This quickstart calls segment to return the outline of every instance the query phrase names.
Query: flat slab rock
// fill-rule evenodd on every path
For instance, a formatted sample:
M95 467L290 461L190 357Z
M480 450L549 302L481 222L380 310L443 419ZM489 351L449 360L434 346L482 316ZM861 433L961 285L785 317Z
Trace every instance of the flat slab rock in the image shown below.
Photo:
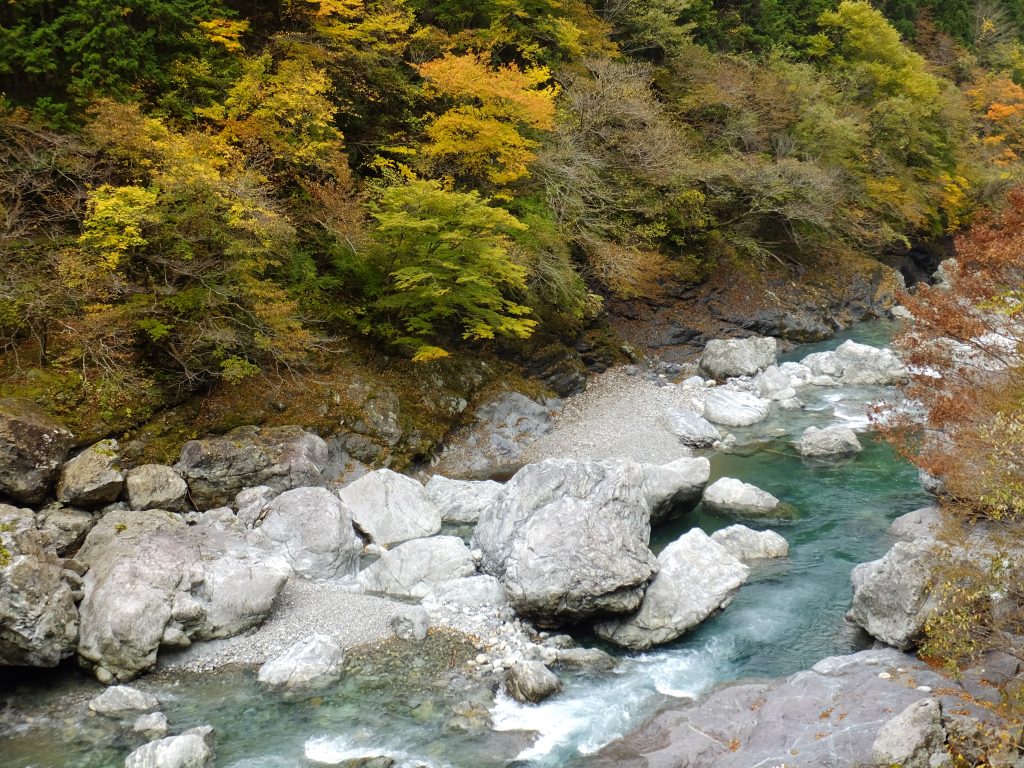
M590 768L751 768L755 766L797 768L846 768L859 765L872 766L872 748L881 727L913 703L934 695L918 686L952 691L951 684L913 657L889 648L824 659L812 668L776 682L761 684L738 684L720 688L698 704L663 710L646 724L620 740L613 742L582 764ZM962 709L966 705L959 697L938 697L947 709Z

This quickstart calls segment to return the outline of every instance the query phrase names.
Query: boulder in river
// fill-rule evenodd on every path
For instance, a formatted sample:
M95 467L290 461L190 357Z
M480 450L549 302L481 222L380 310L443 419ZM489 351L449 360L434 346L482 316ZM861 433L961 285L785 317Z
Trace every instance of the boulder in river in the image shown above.
M763 398L774 401L786 401L797 397L791 376L783 371L776 365L771 365L759 373L753 380L754 389Z
M150 742L135 750L125 759L124 768L206 768L213 764L214 754L209 744L214 730L208 725L188 730L181 734Z
M777 512L781 502L770 493L734 478L720 478L704 490L703 502L706 507L716 512L755 517L772 515Z
M787 557L789 553L789 545L785 538L772 530L756 531L740 524L736 524L711 533L711 539L721 545L731 554L742 562L747 562L755 560Z
M646 464L641 465L644 477L644 492L646 501L651 511L651 523L656 524L672 517L680 511L685 511L700 499L710 477L710 461L704 457L684 457L664 465Z
M594 627L595 634L607 641L635 650L642 650L672 641L730 603L735 593L749 576L749 569L723 547L699 529L693 529L662 550L658 558L659 570L648 587L637 613L629 617L598 622Z
M93 509L112 503L120 497L124 482L124 475L119 468L120 456L120 449L116 440L104 440L90 446L62 466L57 486L57 497L60 502L78 507Z
M353 529L353 515L348 506L334 494L323 487L296 488L282 493L271 502L259 530L278 547L289 564L296 573L307 578L330 579L354 574L358 566L358 560L362 547Z
M422 485L414 479L387 469L380 469L367 474L338 490L338 494L351 511L354 524L371 542L385 546L389 546L413 539L430 536L438 533L441 527L441 512Z
M502 581L514 610L548 624L582 620L601 613L626 613L638 608L645 585L657 569L657 560L648 548L650 533L650 510L644 488L644 467L634 462L550 459L523 467L508 483L496 503L484 511L474 533L474 545L482 551L482 569Z
M185 444L175 468L187 482L191 498L197 509L203 510L228 504L242 488L265 485L279 492L300 487L324 485L323 473L328 463L328 447L321 438L296 426L265 428L247 426L238 428L222 436L190 441Z
M538 703L548 698L562 690L562 684L558 677L539 661L518 661L507 670L505 677L505 690L512 698L521 703Z
M190 528L176 515L160 510L118 511L107 513L90 533L76 558L89 568L84 578L78 642L79 660L104 683L125 682L154 666L160 646L186 646L194 641L232 636L260 624L271 611L272 602L291 573L286 561L255 546L236 533L200 525Z
M927 617L937 605L932 588L932 565L934 543L925 539L914 542L897 542L882 559L856 566L851 575L854 591L853 600L847 618L859 625L870 635L890 645L903 650L914 648L922 638Z
M277 689L289 694L303 694L321 689L338 681L341 676L345 657L343 649L333 637L323 634L312 634L296 642L282 653L263 664L258 673L258 682L267 687Z
M16 398L0 398L0 498L6 497L18 503L34 505L42 503L50 492L74 439L72 433L30 401Z
M708 421L718 424L735 427L749 426L767 418L770 408L770 402L751 393L716 387L710 391L705 399L704 416Z
M117 685L108 688L90 700L88 706L89 710L103 716L114 718L136 717L140 714L155 712L159 707L159 701L155 696L127 685Z
M721 380L731 377L750 376L775 363L778 347L776 338L755 336L743 339L717 339L708 341L699 362L700 370L710 377Z
M482 510L492 503L497 495L503 490L503 484L488 480L481 481L455 480L438 475L434 475L430 478L425 487L430 498L439 509L443 523L458 524L475 524L479 519Z
M857 385L886 386L898 384L905 379L908 373L906 367L893 351L888 349L875 347L848 340L833 351L816 353L807 356L801 362L811 370L815 378L810 383L822 384L828 382L850 386Z
M133 468L127 472L125 480L125 489L129 506L135 510L162 509L170 511L184 511L187 507L188 486L182 477L171 467L157 464L148 464Z
M64 658L73 655L78 631L78 616L71 589L63 576L63 563L45 537L36 527L33 511L0 504L0 666L56 667Z
M453 536L437 536L429 538L410 540L386 552L376 561L359 573L358 582L367 591L407 599L420 599L431 593L434 588L445 582L473 575L476 571L476 565L468 549L461 538Z
M721 440L722 436L718 429L705 418L688 408L672 408L666 413L669 429L685 445L698 448L709 447Z
M800 455L810 458L818 458L848 455L860 453L863 449L855 432L848 427L832 426L821 428L811 426L806 429L796 443L796 450Z

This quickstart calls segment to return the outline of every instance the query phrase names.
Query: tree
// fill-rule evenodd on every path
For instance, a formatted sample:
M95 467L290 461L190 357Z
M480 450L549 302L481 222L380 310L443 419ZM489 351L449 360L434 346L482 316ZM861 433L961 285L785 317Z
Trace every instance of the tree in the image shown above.
M991 220L978 222L970 231L957 238L957 260L950 268L949 285L923 287L903 300L915 320L896 341L914 372L906 395L923 406L925 417L922 432L909 415L895 421L890 431L918 466L943 481L948 502L960 504L966 514L997 518L1024 516L1024 400L1024 329L1022 280L1024 273L1024 189L1012 192L1004 212Z
M459 56L450 55L419 65L417 69L426 82L425 93L456 104L432 120L426 127L428 142L421 149L432 171L453 176L461 181L505 185L525 177L539 143L528 136L527 132L551 131L554 127L554 101L557 90L550 82L551 74L547 68L539 66L521 68L514 63L492 69L483 55L471 54Z
M463 340L493 339L497 336L529 337L537 323L527 318L531 311L509 296L526 288L526 270L512 259L510 235L526 227L508 212L491 206L475 192L465 193L448 191L435 181L413 181L386 189L371 211L376 224L371 236L378 247L376 261L384 276L381 294L371 308L381 319L373 330L400 345L413 347L416 360L427 360L446 355L446 349L431 342L443 340L459 328Z

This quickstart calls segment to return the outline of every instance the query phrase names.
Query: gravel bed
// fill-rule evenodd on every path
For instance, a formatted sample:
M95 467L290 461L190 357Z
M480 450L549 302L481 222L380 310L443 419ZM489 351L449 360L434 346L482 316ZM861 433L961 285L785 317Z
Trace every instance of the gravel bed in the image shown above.
M292 576L276 599L272 613L265 623L249 633L229 638L198 643L180 651L161 650L158 669L181 669L189 671L203 671L230 664L260 665L302 638L315 632L333 636L345 649L391 638L390 619L402 610L403 604L388 599L352 592L352 586L342 583L314 582Z
M523 445L523 464L554 457L589 458L621 458L650 463L663 464L692 454L669 429L665 413L671 407L685 407L685 401L676 386L659 386L641 374L628 375L625 368L615 368L590 378L586 392L567 399L548 432Z

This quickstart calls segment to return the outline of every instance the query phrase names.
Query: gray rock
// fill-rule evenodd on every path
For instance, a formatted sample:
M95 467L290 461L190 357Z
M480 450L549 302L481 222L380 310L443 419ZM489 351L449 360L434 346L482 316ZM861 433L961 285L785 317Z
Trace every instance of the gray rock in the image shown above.
M430 625L430 620L427 610L421 606L408 606L392 617L389 623L392 630L399 639L407 641L418 642L426 639Z
M248 529L253 529L261 525L272 501L280 494L268 486L257 486L240 490L234 501L234 506L239 521Z
M769 337L755 337L743 339L717 339L708 342L699 362L700 370L712 378L721 380L731 377L752 376L761 370L775 363L778 345L776 339Z
M684 511L701 497L710 477L710 461L703 457L684 457L664 465L642 464L644 480L643 489L647 504L651 510L651 524L659 523L673 516L677 511Z
M191 498L197 509L207 509L228 504L242 488L265 485L279 492L300 487L324 485L323 473L328 461L328 447L322 439L295 426L272 428L240 427L223 436L186 442L175 468L188 483Z
M354 523L372 542L386 546L436 534L441 528L441 513L422 485L415 480L387 469L381 469L367 474L338 490L338 495L351 510Z
M116 440L103 440L89 447L63 465L61 469L57 486L57 497L60 502L89 509L97 508L116 501L120 495L124 484L124 476L119 467L120 449Z
M615 657L599 649L593 648L563 648L556 651L556 664L561 667L590 672L605 672L613 670L617 663Z
M672 641L730 603L735 593L749 576L749 569L699 529L693 529L665 548L658 558L660 569L648 587L637 613L627 618L598 622L594 627L595 634L608 641L631 649L642 650Z
M0 497L6 496L15 502L34 505L42 503L50 492L74 439L72 433L30 401L14 398L0 398Z
M441 605L453 607L462 607L477 608L481 607L502 608L508 604L504 586L495 577L484 574L444 582L436 585L424 601L424 605Z
M119 685L109 687L89 701L88 708L97 714L112 718L133 718L141 714L155 712L159 707L159 700L154 696L127 685Z
M916 541L931 541L935 539L942 524L942 515L938 507L928 506L905 514L893 520L889 528L889 534L898 539L909 542Z
M178 736L167 737L144 745L129 754L124 763L125 768L206 768L213 764L214 754L208 743L214 730L208 726L191 729Z
M45 535L37 530L33 511L0 504L0 666L54 667L63 659L73 654L78 631L78 614L71 589L63 577L63 563Z
M780 502L773 495L754 486L734 478L721 478L704 490L703 504L713 511L748 516L770 516L778 509Z
M743 525L737 524L711 533L711 539L722 546L731 554L742 562L747 562L753 560L788 557L790 547L784 537L773 531L755 531Z
M84 578L78 646L79 661L105 683L127 681L154 666L160 646L188 646L192 641L228 637L251 628L264 621L290 572L287 563L235 533L204 526L188 527L178 516L161 510L111 512L104 516L89 535L77 558L89 568Z
M854 590L852 605L847 617L874 637L890 645L905 650L915 647L921 639L927 617L936 605L931 586L931 568L929 564L932 556L933 543L928 541L899 542L880 560L858 565L851 574Z
M941 496L945 494L945 483L943 479L934 476L922 470L918 471L919 480L923 490L927 493L934 496Z
M286 560L296 573L307 578L332 579L356 573L362 546L353 529L353 515L347 504L327 489L316 487L288 490L275 498L269 507L262 525L259 530L281 550Z
M184 511L187 507L188 486L184 480L172 467L156 464L147 464L132 469L127 472L125 480L125 489L129 506L135 510L162 509L170 511Z
M97 518L92 513L62 506L58 504L54 504L42 509L36 516L37 527L48 536L54 547L58 556L65 557L75 552L84 541L86 536L95 524Z
M719 687L698 703L682 702L668 706L634 732L602 749L597 755L582 762L590 768L640 768L685 766L689 768L737 768L795 766L810 768L846 768L873 765L872 747L887 716L885 710L898 712L922 696L915 686L950 687L951 683L912 656L888 648L826 659L810 669L772 683L742 683Z
M717 424L736 427L751 425L767 418L770 408L769 401L746 392L730 390L723 387L716 387L709 392L705 400L705 406L704 415L706 419Z
M838 426L833 426L822 428L811 426L806 429L796 444L796 451L804 457L816 458L855 454L863 450L855 432L850 428Z
M721 439L722 435L715 426L702 416L687 408L671 408L667 413L668 425L671 432L678 437L683 444L692 447L709 447Z
M341 676L345 657L343 649L331 636L322 634L313 634L295 643L281 654L263 664L258 673L258 680L261 684L270 688L280 689L287 693L304 693L322 689L338 681Z
M811 370L815 377L823 377L847 386L858 385L885 386L898 384L907 378L907 368L891 350L857 343L851 340L843 343L833 352L814 353L800 361Z
M536 661L519 661L507 670L504 683L506 692L514 699L521 703L538 703L548 698L562 690L562 684L558 677L540 662Z
M473 575L476 571L476 566L468 548L460 538L452 536L437 536L429 538L408 541L385 553L375 562L360 572L358 578L360 585L368 592L382 593L390 596L411 599L423 598L441 583Z
M140 715L134 720L132 728L133 732L138 733L148 740L155 740L164 737L168 730L168 723L166 715L161 712L152 712L152 713Z
M625 613L638 608L643 586L654 573L658 563L648 548L650 533L650 511L644 489L644 467L629 461L579 461L567 459L551 459L522 468L507 484L497 503L484 511L474 533L474 546L482 550L482 569L502 581L513 608L544 623L581 620L602 612Z
M776 365L771 365L759 373L753 380L753 385L756 392L763 398L774 401L786 401L796 397L796 393L791 376L783 371Z
M475 524L478 520L483 509L493 503L495 498L503 489L503 484L492 481L473 481L453 480L434 474L426 484L426 492L440 511L442 523Z
M940 701L934 698L924 698L908 706L898 715L881 727L872 748L873 764L878 768L891 768L896 765L902 768L930 768L930 759L933 753L944 749L946 734L941 722L942 708Z

